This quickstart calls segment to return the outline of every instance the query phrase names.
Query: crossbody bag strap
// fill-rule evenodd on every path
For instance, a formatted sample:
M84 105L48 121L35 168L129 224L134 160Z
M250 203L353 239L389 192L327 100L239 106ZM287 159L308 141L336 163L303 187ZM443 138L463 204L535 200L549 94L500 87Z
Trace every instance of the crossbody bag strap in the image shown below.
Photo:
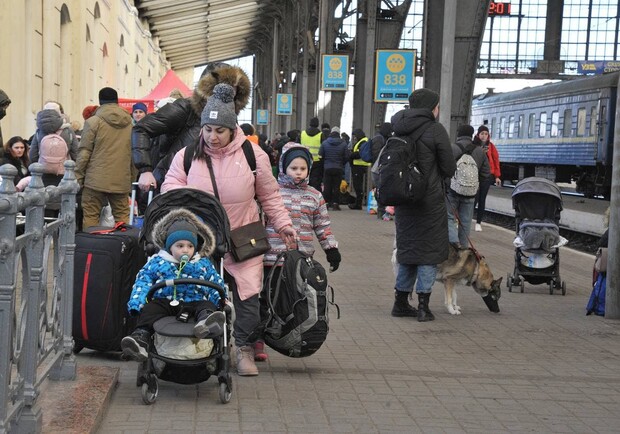
M205 153L207 166L209 171L209 174L211 179L215 197L219 200L220 200L217 185L214 174L213 169L212 161L210 155L209 155Z

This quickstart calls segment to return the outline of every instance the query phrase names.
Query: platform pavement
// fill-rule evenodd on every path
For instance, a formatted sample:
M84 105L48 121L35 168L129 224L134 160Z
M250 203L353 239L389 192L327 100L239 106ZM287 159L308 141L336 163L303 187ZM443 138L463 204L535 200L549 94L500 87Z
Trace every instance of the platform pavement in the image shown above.
M85 350L77 357L79 364L120 367L120 379L107 408L98 433L311 432L426 432L430 433L575 432L618 432L620 423L620 321L585 315L584 307L590 291L592 256L565 249L561 251L561 278L567 282L567 295L550 295L546 286L525 285L525 293L507 291L504 282L513 265L512 231L483 225L483 232L471 234L475 244L485 256L496 276L504 276L499 314L492 314L470 287L458 287L462 316L451 316L443 306L443 288L437 283L430 301L437 320L423 324L409 318L394 318L389 315L393 299L393 276L390 262L394 225L360 211L332 212L333 227L344 259L339 270L329 276L342 314L339 320L331 309L331 331L325 344L314 356L304 359L290 359L270 351L270 361L259 364L260 376L241 378L234 374L234 390L230 404L219 404L216 381L212 378L200 385L183 386L161 381L158 401L149 407L141 403L140 391L135 385L136 364ZM319 252L317 258L325 264L324 255Z

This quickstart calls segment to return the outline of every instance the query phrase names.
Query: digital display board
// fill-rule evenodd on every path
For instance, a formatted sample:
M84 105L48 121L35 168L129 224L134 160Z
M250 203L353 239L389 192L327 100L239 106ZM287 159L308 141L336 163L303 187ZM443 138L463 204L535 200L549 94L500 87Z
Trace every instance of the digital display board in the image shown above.
M511 3L495 2L491 1L489 7L488 16L507 16L511 15Z

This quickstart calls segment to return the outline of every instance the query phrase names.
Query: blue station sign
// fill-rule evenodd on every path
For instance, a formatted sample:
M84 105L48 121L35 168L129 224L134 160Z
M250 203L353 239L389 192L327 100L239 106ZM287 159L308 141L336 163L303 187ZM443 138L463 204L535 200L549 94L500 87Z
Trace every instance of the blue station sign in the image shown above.
M278 93L276 100L277 101L276 108L276 115L292 115L292 94L284 94Z
M416 50L376 50L375 75L375 85L374 102L389 102L404 103L408 102L408 97L414 89L416 57Z
M349 65L349 57L346 55L322 55L322 71L321 90L326 91L346 91L348 87Z
M602 74L604 73L620 71L620 61L578 61L578 74Z
M268 125L269 121L269 115L268 110L264 109L258 109L256 113L256 124L259 125Z

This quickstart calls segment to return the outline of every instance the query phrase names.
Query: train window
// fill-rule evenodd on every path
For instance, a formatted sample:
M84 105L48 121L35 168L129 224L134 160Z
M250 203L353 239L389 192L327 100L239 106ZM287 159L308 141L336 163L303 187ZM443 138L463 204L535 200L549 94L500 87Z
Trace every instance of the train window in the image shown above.
M586 127L586 109L581 107L578 111L577 118L577 131L576 135L580 137L585 135Z
M596 136L597 132L598 115L596 107L592 107L591 111L590 122L590 135L592 136Z
M539 135L540 137L544 137L546 136L547 122L547 114L544 112L540 114L539 131Z
M519 138L523 138L524 122L524 115L520 114L516 126L516 131L517 135Z
M534 136L536 117L536 115L532 113L532 114L529 115L528 126L528 138L532 138Z
M514 135L515 129L515 120L513 115L509 116L507 132L507 138L513 138L515 134Z
M563 125L563 137L569 137L571 136L572 126L572 110L567 108L564 112Z
M490 133L493 134L494 134L496 125L496 119L494 118L492 118L490 128Z
M503 117L501 117L499 121L499 135L498 133L499 138L504 138L505 134L505 118Z
M551 115L551 137L556 137L558 136L559 124L559 112L557 111L553 111Z

